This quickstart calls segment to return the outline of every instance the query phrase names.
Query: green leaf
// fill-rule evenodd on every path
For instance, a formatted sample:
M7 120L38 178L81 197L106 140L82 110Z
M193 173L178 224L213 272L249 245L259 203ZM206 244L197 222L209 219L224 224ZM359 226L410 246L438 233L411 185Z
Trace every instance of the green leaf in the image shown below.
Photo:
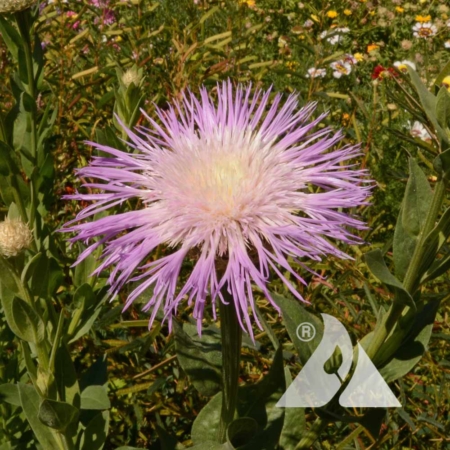
M450 60L444 67L439 74L434 82L437 87L441 88L443 80L444 80L446 76L450 75Z
M282 356L281 346L276 352L271 368L262 381L254 385L240 387L238 391L238 416L253 418L258 425L258 432L250 443L239 448L251 450L258 448L263 448L267 450L275 449L280 437L284 418L284 408L279 408L275 405L285 391L286 387ZM222 393L218 392L200 412L194 422L191 433L191 437L195 445L206 441L217 442L218 428L219 424L222 398Z
M103 386L97 386L93 385L87 387L82 391L81 396L81 409L99 410L103 410L111 408L110 402L106 390Z
M301 362L304 365L308 360L320 343L323 335L323 324L321 320L313 314L309 313L299 300L292 297L285 297L279 294L271 292L271 295L276 303L281 308L283 321L290 338L296 349ZM297 330L300 324L307 322L313 325L316 331L316 336L311 341L307 342L300 340L297 335Z
M98 290L95 294L90 284L84 283L75 291L73 303L75 307L72 316L67 335L70 337L69 344L76 341L89 332L96 320L102 310L101 306L106 300L107 296L100 296Z
M450 208L448 208L441 217L438 223L428 235L426 238L424 243L425 251L419 272L420 276L428 270L434 271L433 264L438 252L446 242L450 234Z
M449 181L450 179L450 150L446 150L440 154L435 158L433 162L433 166L436 171L444 180Z
M18 389L17 385L10 383L7 383L0 385L0 402L5 402L15 406L21 406L21 403Z
M404 288L402 283L393 275L391 273L386 265L382 254L380 250L376 249L365 254L364 257L366 263L371 273L382 282L394 288L396 295L394 301L407 305L414 309L415 309L415 304L411 296Z
M20 338L28 342L36 344L42 342L45 337L45 325L43 321L33 308L27 303L17 297L14 297L11 307L12 319L14 323L15 332L18 336Z
M0 33L4 42L16 62L18 58L19 50L23 48L23 42L21 37L16 28L12 26L8 20L2 15L0 15Z
M33 387L22 383L18 383L18 387L21 404L24 413L31 427L36 438L41 445L43 449L56 449L60 448L58 443L51 429L44 425L38 418L40 402L40 397Z
M305 408L285 408L285 417L279 443L280 447L280 450L289 450L294 448L299 442L306 432ZM285 367L286 390L292 382L292 377L288 367Z
M419 95L420 101L425 112L428 118L433 125L436 131L439 138L444 141L448 142L448 138L445 132L441 127L438 122L436 114L436 110L437 100L435 96L430 92L422 81L419 76L415 70L408 66L407 69L411 79L411 81Z
M258 425L256 421L252 418L248 417L245 417L234 420L228 427L227 430L227 442L232 449L237 448L245 445L252 441L256 434L258 430Z
M49 399L44 399L40 404L38 416L40 421L47 426L58 431L65 431L69 425L77 420L79 414L79 410L70 404Z
M439 91L437 96L436 107L436 113L437 119L439 123L444 130L450 126L450 95L445 86L442 86Z
M61 345L56 351L55 364L55 379L58 387L58 391L61 395L61 400L70 404L78 408L80 407L80 391L77 376L74 365L69 352L65 345Z
M89 423L84 431L80 447L81 450L101 450L104 446L108 432L109 424L109 411L105 410L95 415L93 419Z
M94 252L87 257L76 266L75 269L73 281L76 287L78 287L90 281L92 272L96 269L97 263L95 255L96 253ZM85 247L80 243L78 243L80 253L84 251Z
M375 441L379 437L382 426L386 418L387 410L383 408L372 408L362 417L357 421L366 428L370 433Z
M0 254L0 281L1 285L24 300L26 297L24 289L20 279L17 275L10 263L4 258Z
M440 301L433 300L428 303L417 313L410 333L388 363L379 369L379 371L387 383L394 381L409 373L422 357L427 349L431 334L436 314L440 305Z
M222 358L220 336L217 329L213 327L207 327L202 330L202 337L198 336L196 325L184 323L183 329L177 322L174 322L175 346L179 363L188 376L193 385L202 395L211 396L219 391L221 384L221 372Z
M433 193L426 176L413 158L410 158L409 162L410 172L410 176L407 184L403 202L402 215L402 221L404 229L411 235L417 237L420 233L425 223L427 214L429 210L433 194Z

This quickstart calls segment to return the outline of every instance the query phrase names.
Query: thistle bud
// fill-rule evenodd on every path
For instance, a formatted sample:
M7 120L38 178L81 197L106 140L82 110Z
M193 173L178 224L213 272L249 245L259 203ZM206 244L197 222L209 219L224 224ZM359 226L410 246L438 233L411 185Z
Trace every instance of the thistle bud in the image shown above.
M29 7L36 3L37 0L0 0L0 14L3 13L11 13L15 12L20 11Z
M128 88L131 84L132 83L137 87L140 83L142 79L142 75L138 69L136 68L138 67L133 66L133 67L129 69L124 73L122 77L122 81L126 88Z
M30 245L33 239L31 231L26 224L25 224L19 219L9 220L11 219L7 219L0 223L0 254L7 257L15 256Z

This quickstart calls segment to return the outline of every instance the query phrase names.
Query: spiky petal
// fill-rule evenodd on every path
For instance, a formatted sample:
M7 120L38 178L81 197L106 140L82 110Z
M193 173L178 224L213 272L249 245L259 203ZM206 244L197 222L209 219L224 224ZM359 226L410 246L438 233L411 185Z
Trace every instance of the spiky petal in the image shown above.
M278 310L267 288L269 273L276 273L297 297L303 300L297 290L283 275L287 270L298 282L305 283L288 262L288 256L303 266L305 259L319 260L329 254L342 258L350 257L330 243L330 239L352 244L361 242L349 229L363 229L365 224L340 210L365 204L370 188L364 170L357 169L350 161L360 154L357 146L339 146L343 135L328 128L316 129L323 117L311 119L316 105L311 104L299 109L297 95L290 95L285 102L279 94L270 102L270 92L241 87L233 88L231 81L217 86L217 102L203 87L198 98L189 91L165 111L157 109L158 121L146 115L151 127L127 132L134 151L127 153L107 146L91 143L98 150L108 153L111 157L94 157L90 165L79 170L80 177L104 181L85 183L92 190L100 189L102 193L76 194L66 198L95 202L83 210L64 230L78 235L70 240L92 243L78 260L92 253L98 246L105 244L102 261L95 274L112 267L110 279L112 293L116 294L126 282L139 280L141 284L128 297L125 309L148 287L153 286L153 294L143 309L151 311L150 325L161 307L170 321L182 299L187 298L200 329L206 302L211 299L214 315L216 300L224 301L220 290L225 287L232 295L242 328L252 334L251 313L254 309L252 289L256 285ZM98 212L113 208L130 199L141 200L141 209L111 215L92 221L85 220ZM195 248L197 252L195 264L185 282L179 287L178 282L183 263ZM159 259L148 262L158 245L166 245L171 250Z

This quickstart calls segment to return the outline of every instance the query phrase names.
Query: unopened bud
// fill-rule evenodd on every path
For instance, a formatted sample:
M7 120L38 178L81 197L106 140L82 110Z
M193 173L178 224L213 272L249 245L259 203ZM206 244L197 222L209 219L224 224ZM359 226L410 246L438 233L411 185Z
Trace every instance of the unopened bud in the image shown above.
M132 67L125 72L122 77L122 81L126 88L128 88L133 82L136 87L139 86L140 80L141 82L142 77L137 68L136 67Z
M0 254L1 254L7 257L16 256L31 244L33 238L32 233L28 226L19 219L7 219L0 223Z

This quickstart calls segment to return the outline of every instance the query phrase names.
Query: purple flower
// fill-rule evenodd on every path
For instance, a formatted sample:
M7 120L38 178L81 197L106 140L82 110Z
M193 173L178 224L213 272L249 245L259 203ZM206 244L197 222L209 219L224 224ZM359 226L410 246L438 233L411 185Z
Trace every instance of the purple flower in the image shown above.
M94 157L90 165L78 170L79 177L97 179L103 182L88 182L85 186L102 192L65 196L70 199L95 202L79 213L62 231L78 233L72 240L91 244L79 257L79 262L105 243L101 263L94 273L112 268L109 280L112 295L116 295L126 282L139 280L141 284L128 295L125 309L146 289L153 285L153 292L143 310L151 310L150 325L161 307L170 324L180 302L187 297L200 331L206 302L211 300L214 317L217 301L225 301L220 290L226 288L233 298L241 327L252 335L251 313L255 308L252 287L257 286L272 304L279 311L267 288L269 273L276 273L298 299L304 300L283 273L289 272L294 279L305 285L304 279L289 265L292 260L308 271L304 259L319 260L329 254L342 258L351 258L329 241L335 239L350 244L362 242L347 228L364 229L365 224L340 210L365 204L372 187L364 172L349 161L360 155L358 146L337 146L343 137L329 128L315 129L323 118L311 119L316 104L309 104L299 110L297 95L291 95L282 103L282 95L277 95L269 106L270 91L257 90L252 96L251 86L234 88L230 81L217 86L217 107L204 87L198 99L190 91L166 110L157 109L158 121L146 116L152 127L127 131L134 153L129 153L94 143L89 143L112 157ZM114 208L131 199L138 199L142 205L140 209L111 215L92 221L84 220L99 212ZM194 259L195 265L178 290L178 282L183 262ZM152 262L150 254L160 245L168 247L167 253Z

